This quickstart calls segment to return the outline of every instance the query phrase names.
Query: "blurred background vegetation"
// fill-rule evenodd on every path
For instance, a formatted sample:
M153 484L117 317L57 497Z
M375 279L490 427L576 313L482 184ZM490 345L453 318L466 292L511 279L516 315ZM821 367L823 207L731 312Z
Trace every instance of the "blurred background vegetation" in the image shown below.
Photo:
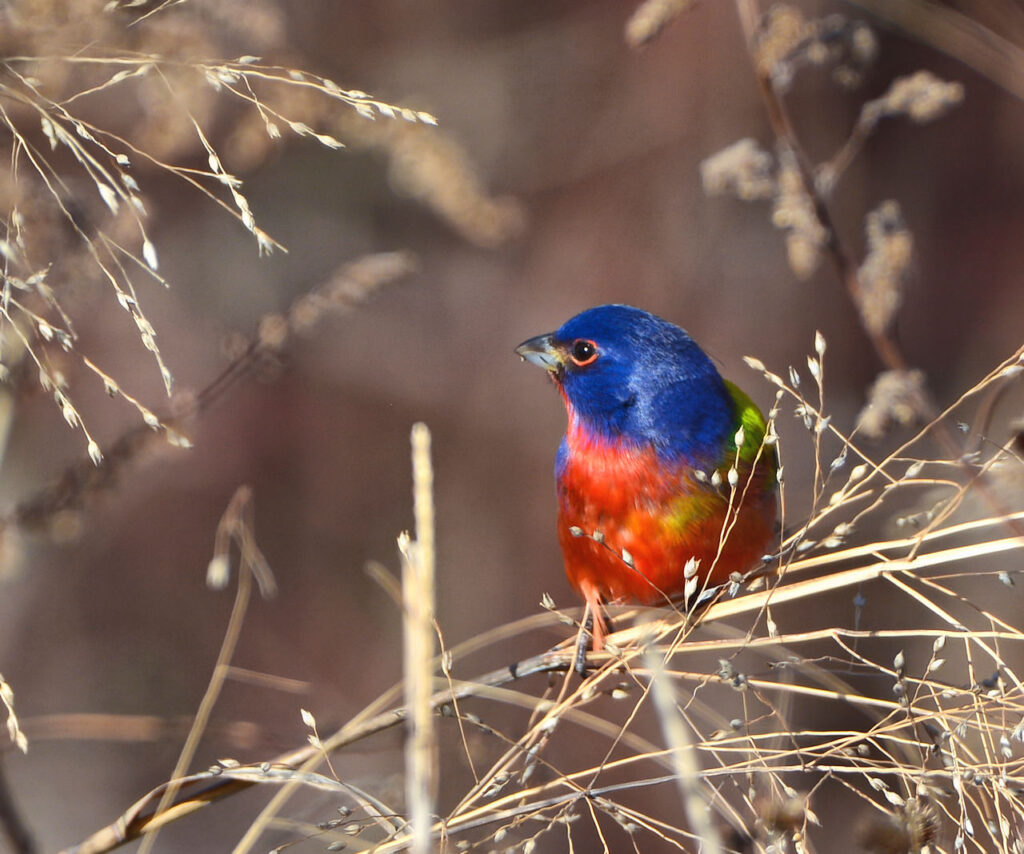
M277 578L278 596L250 610L235 664L299 682L292 692L232 681L218 704L197 768L224 756L257 762L306 739L298 708L314 709L320 722L348 717L401 677L400 613L363 567L373 559L397 567L396 534L411 524L408 432L414 420L432 427L438 521L438 619L449 644L534 612L545 591L561 606L573 606L554 535L553 457L565 416L552 390L514 356L513 346L593 304L628 301L679 323L766 409L775 391L741 361L752 354L774 369L803 363L817 329L828 339L827 403L835 423L850 430L882 365L834 268L824 262L801 280L793 272L770 204L704 194L700 163L743 137L773 152L774 139L734 3L697 3L642 50L627 45L628 3L539 0L429 3L221 2L118 4L27 1L0 6L4 169L0 192L7 229L4 267L25 310L5 303L2 498L8 510L0 566L0 671L12 686L31 750L3 761L13 796L43 851L84 838L171 773L185 724L137 740L114 722L91 738L64 714L148 715L179 722L192 714L210 674L232 600L203 584L219 517L239 484L253 487L257 540ZM1024 327L1024 117L1023 14L1014 2L891 3L886 20L853 3L797 3L808 20L835 13L869 24L878 51L851 89L836 82L834 61L797 67L785 97L798 137L813 162L828 160L851 134L864 103L884 96L894 79L923 70L962 86L963 102L926 126L897 118L879 123L828 198L836 229L857 265L866 254L865 215L896 198L915 250L891 336L943 407L1020 346ZM196 413L194 401L239 352L239 340L361 255L410 250L418 268L351 311L321 318L257 359L253 369ZM81 430L69 427L10 325L17 323L110 463L115 441L141 425L140 408L106 394L84 357L195 447L159 441L132 448L102 488L71 479L66 503L46 492L35 515L14 510L89 457ZM50 146L38 104L59 105L122 139L146 210L106 199L67 145ZM257 804L251 793L165 834L160 850L226 850ZM401 791L400 733L393 731L345 756L343 778L384 793ZM171 400L137 315L124 309L88 247L113 244L161 355L175 382ZM194 67L201 60L244 94L245 64L308 71L315 87L253 83L261 103L300 125L271 118ZM933 34L950 11L959 24L998 33L1002 50L993 75L972 40L961 56ZM542 651L565 635L558 629L485 652L461 676ZM243 192L257 226L288 250L263 254L195 127ZM807 512L813 459L786 458L789 519ZM1022 414L1019 383L979 428L1001 444ZM26 152L48 157L68 212L53 208ZM109 84L111 76L158 54L161 67ZM456 756L442 763L442 791L466 777ZM77 336L66 350L39 328L66 329L63 311ZM380 98L339 101L324 80ZM33 236L23 252L15 247L16 208ZM911 434L905 426L876 441L880 454ZM125 65L64 62L59 57L118 57ZM428 114L390 118L383 103ZM221 207L181 177L192 177L227 204ZM834 619L851 623L854 607L844 599ZM868 620L885 613L885 602L868 600Z

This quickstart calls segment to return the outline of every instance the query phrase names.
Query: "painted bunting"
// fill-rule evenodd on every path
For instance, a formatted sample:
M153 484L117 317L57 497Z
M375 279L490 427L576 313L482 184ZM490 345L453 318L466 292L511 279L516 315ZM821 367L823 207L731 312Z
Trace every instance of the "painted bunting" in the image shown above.
M600 607L606 601L665 602L696 584L715 585L753 567L771 546L775 534L777 466L774 448L765 442L766 420L745 392L722 378L710 359L683 329L650 313L624 305L604 305L578 314L552 333L531 338L515 349L520 356L548 371L565 403L569 423L557 453L555 469L558 505L557 529L568 579L586 603L593 625L593 648L600 651L607 628Z

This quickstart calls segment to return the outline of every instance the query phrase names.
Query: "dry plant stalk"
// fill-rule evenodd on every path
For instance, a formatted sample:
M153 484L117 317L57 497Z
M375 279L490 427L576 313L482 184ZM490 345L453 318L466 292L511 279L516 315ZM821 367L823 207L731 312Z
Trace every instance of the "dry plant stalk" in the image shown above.
M217 589L223 588L228 581L229 547L233 541L239 552L238 586L235 600L211 679L203 696L171 777L174 781L184 776L193 760L200 741L208 725L212 711L228 678L232 659L239 640L251 593L252 582L255 578L264 599L276 594L276 583L268 563L255 542L254 513L251 487L243 486L236 490L218 525L214 553L207 574L208 585ZM169 808L178 790L172 782L162 794L156 809L156 817ZM159 824L143 838L139 850L140 854L149 854L155 845L159 829Z
M0 673L0 700L3 704L7 715L7 730L9 739L22 753L26 753L28 749L28 740L18 721L14 706L14 691Z
M879 19L910 34L916 39L960 61L1019 99L1024 99L1024 50L1001 33L996 31L954 7L930 0L853 0L854 4L866 10Z
M402 586L403 598L404 697L408 717L405 754L406 776L406 799L412 842L410 849L414 854L428 854L432 849L432 830L437 783L438 752L431 695L433 691L435 565L433 475L430 450L431 438L427 425L418 422L412 429L412 452L415 540L405 535L398 541L403 558Z
M679 712L674 689L665 672L666 662L658 658L649 650L644 664L650 673L650 689L666 742L670 747L670 756L674 764L674 772L680 795L692 831L702 842L708 854L720 854L723 850L719 835L713 825L700 781L700 770L697 762L692 740L684 718Z

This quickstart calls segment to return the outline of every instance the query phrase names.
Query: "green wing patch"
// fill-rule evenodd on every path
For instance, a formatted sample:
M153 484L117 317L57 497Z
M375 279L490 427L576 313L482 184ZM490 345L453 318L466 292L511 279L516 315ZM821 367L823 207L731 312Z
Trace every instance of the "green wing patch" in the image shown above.
M739 454L741 461L752 465L760 452L759 466L767 465L772 473L776 467L776 456L773 448L766 447L762 450L763 443L767 427L766 421L762 413L749 396L733 383L726 379L725 384L735 404L739 423L744 428L744 439ZM730 440L729 455L735 454L736 446Z

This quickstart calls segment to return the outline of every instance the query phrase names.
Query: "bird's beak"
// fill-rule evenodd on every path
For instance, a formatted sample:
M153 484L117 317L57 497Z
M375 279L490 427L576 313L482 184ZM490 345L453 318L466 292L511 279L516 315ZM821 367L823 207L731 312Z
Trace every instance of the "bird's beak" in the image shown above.
M542 368L555 375L560 374L564 368L564 354L555 344L551 334L546 334L526 340L516 348L515 352L524 359Z

